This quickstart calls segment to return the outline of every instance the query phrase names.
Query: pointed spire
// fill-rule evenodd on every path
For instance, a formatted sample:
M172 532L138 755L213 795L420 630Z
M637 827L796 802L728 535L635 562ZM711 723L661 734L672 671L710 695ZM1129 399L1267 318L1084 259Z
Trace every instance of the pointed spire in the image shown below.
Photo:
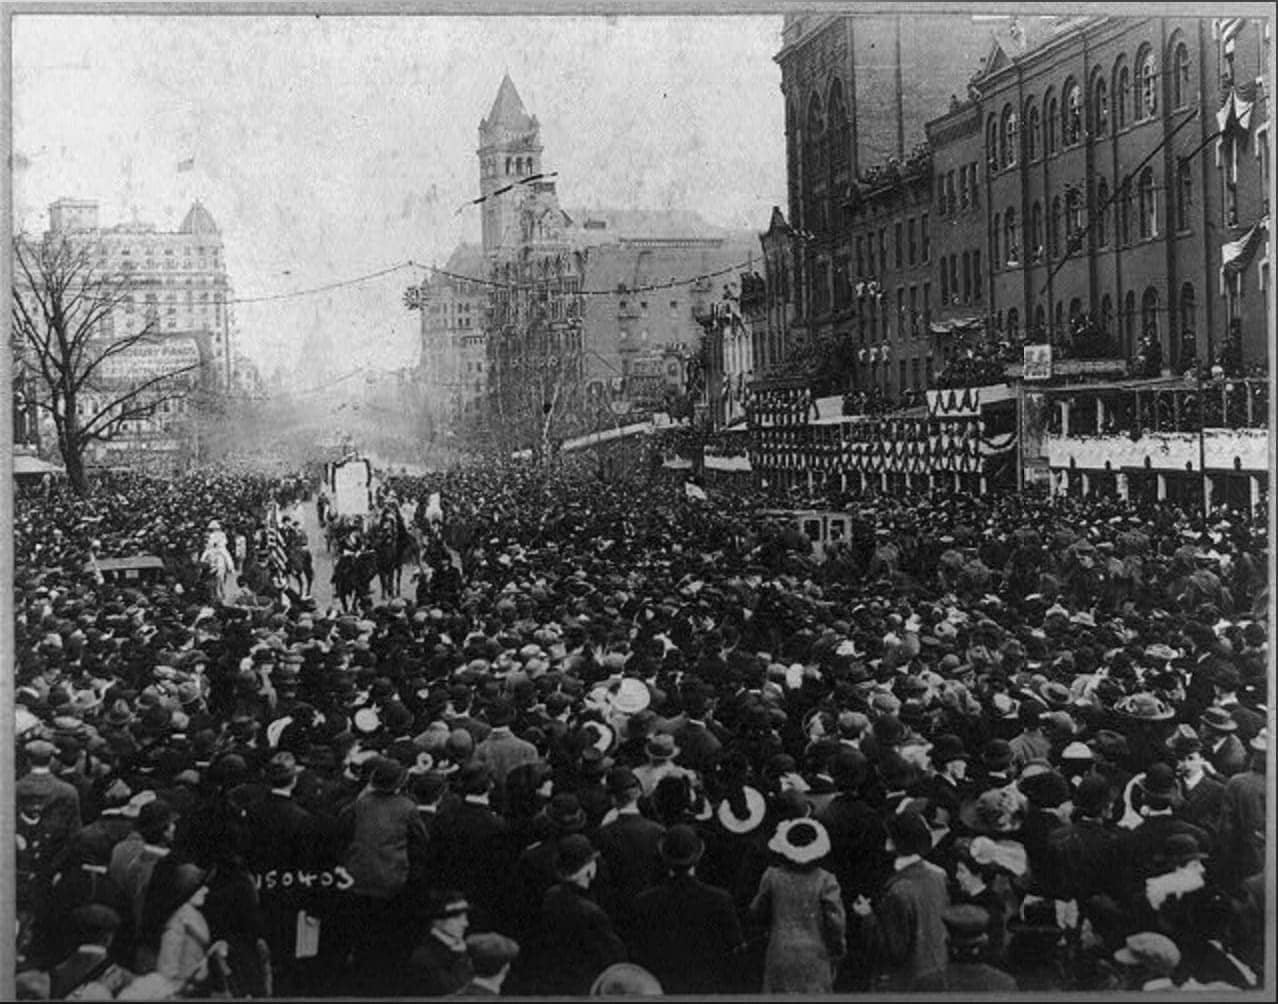
M505 73L503 77L496 97L485 123L489 128L496 126L522 127L529 121L530 117L521 99L509 74Z

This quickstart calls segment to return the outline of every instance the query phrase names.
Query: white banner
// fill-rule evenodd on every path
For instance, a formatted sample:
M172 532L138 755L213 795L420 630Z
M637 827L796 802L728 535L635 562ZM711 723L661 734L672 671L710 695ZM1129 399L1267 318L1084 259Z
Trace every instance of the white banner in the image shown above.
M147 342L136 344L103 361L98 371L104 379L121 380L144 380L197 367L200 362L199 346L193 338L175 338L157 342Z

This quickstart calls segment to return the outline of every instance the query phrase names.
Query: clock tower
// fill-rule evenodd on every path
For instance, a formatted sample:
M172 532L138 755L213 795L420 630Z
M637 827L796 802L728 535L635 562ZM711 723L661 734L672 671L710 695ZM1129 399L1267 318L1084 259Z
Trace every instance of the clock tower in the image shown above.
M542 173L541 160L542 149L537 118L528 113L510 77L507 73L502 80L495 100L487 117L480 121L478 155L480 172L480 193L487 198L482 204L482 246L486 258L508 253L521 244L520 207L530 188L521 184L523 179Z

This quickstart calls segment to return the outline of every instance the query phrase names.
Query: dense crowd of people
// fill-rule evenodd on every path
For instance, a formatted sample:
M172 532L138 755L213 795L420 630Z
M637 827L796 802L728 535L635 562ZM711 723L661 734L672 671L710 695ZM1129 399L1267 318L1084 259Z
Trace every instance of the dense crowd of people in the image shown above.
M58 487L16 501L18 992L26 998L98 997L407 995L1246 989L1264 984L1269 551L1263 516L1135 508L1117 500L941 495L820 500L850 514L850 532L815 561L810 541L758 492L687 492L681 480L601 479L592 463L563 458L556 469L494 464L389 480L398 498L432 511L421 532L446 539L402 596L344 613L269 586L214 595L199 563L214 519L229 539L254 538L282 484L259 475L203 472L164 482L137 476L106 478L81 497ZM147 554L163 558L163 572L130 580L103 573L110 559Z

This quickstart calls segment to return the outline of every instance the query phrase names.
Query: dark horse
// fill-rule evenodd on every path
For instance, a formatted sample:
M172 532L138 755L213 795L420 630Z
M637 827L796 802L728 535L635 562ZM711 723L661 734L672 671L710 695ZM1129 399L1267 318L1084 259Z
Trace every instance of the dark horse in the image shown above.
M413 534L405 525L402 519L397 520L388 514L378 524L373 535L372 544L376 559L377 573L383 599L399 596L404 564L411 562L415 564L419 563L419 546Z
M378 574L377 557L373 550L361 549L356 551L344 553L340 556L335 564L332 581L334 594L340 603L343 611L348 613L363 606L364 601L371 598L371 583Z

